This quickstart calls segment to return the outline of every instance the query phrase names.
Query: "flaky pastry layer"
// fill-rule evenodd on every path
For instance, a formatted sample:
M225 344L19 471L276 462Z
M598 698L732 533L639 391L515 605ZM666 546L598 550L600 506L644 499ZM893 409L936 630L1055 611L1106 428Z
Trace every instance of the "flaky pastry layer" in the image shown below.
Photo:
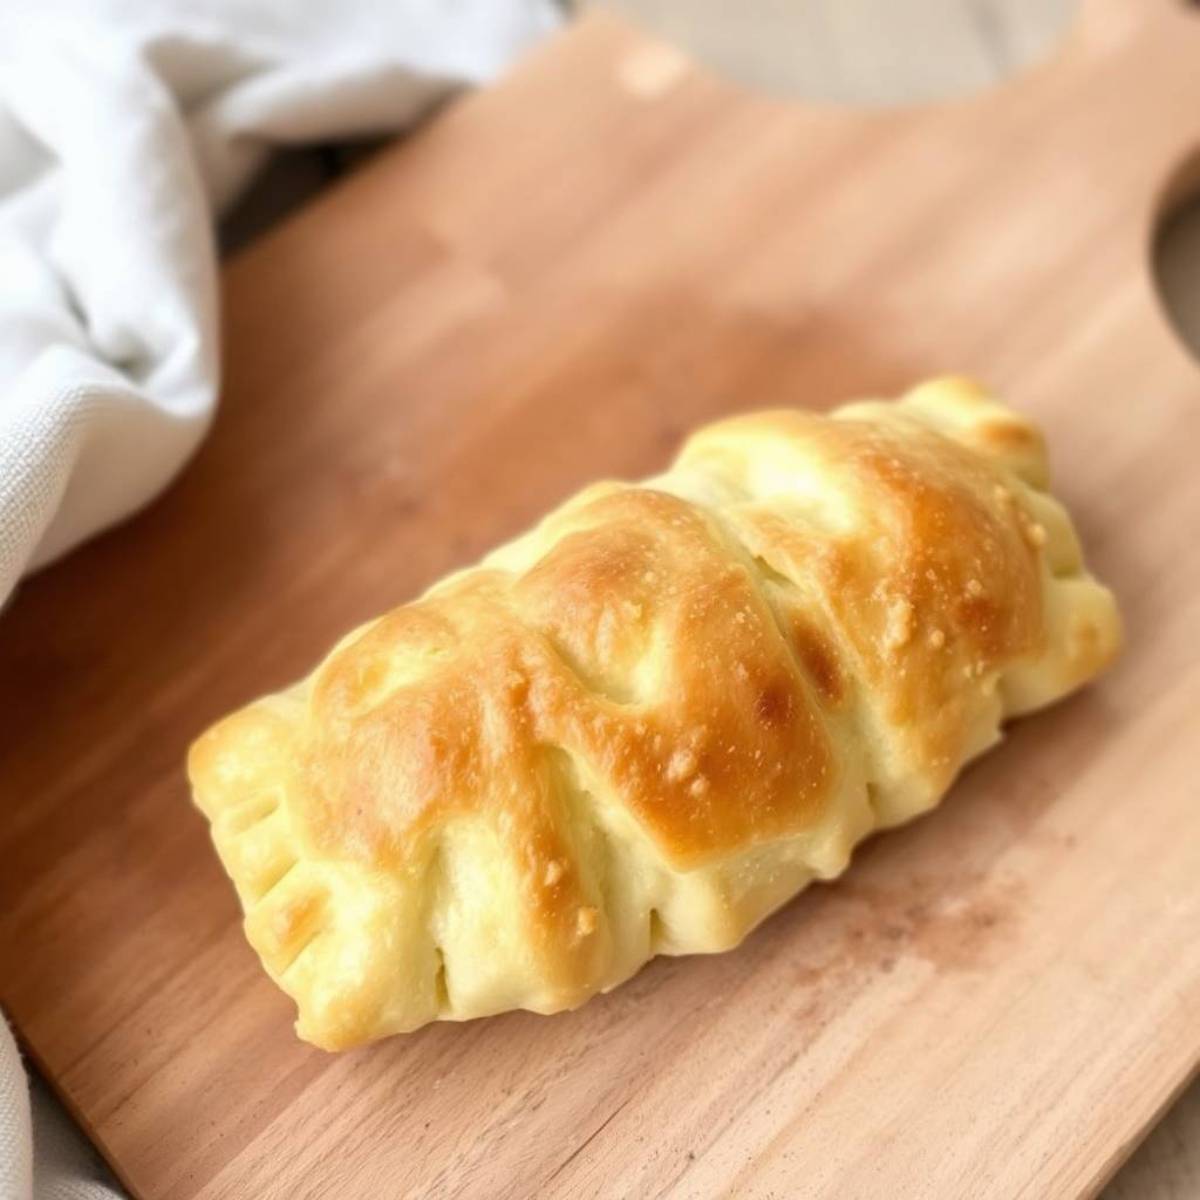
M787 410L730 418L696 432L668 472L638 485L605 482L584 490L519 539L343 639L305 681L229 715L195 742L188 763L195 796L245 909L245 933L271 976L298 1004L300 1037L336 1050L441 1019L466 1019L517 1008L556 1013L623 982L652 956L726 950L812 879L836 877L863 836L932 808L966 762L996 742L1002 721L1055 700L1095 675L1115 654L1121 633L1113 596L1087 573L1070 517L1050 493L1042 437L1030 423L961 379L926 383L897 402L854 403L829 415Z

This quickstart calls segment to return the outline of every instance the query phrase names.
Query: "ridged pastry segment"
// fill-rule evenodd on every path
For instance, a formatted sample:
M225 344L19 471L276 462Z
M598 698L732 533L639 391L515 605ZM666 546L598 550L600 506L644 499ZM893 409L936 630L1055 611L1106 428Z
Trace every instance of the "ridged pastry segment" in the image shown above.
M1116 652L1121 630L1113 596L1087 573L1069 516L1049 493L1045 445L1034 426L965 380L928 382L896 402L861 402L824 415L788 410L731 418L696 432L667 473L637 485L605 482L583 490L528 533L342 640L307 680L227 717L194 743L188 764L195 795L245 910L245 932L269 973L298 1004L300 1037L338 1049L442 1019L466 1019L517 1008L556 1013L623 982L652 956L725 950L814 878L836 877L863 836L932 808L965 763L998 740L1001 721L1057 699L1096 674Z

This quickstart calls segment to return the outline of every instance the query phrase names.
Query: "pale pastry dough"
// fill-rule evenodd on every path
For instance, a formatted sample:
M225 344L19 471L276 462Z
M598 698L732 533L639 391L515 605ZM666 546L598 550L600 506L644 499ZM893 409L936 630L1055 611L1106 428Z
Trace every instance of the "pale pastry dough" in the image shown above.
M227 717L195 742L188 764L196 798L245 909L245 932L269 973L298 1004L300 1037L338 1049L442 1019L466 1019L517 1008L556 1013L624 981L653 955L723 951L813 879L837 876L860 838L932 808L967 761L996 742L1002 720L1055 700L1096 674L1113 656L1121 635L1114 597L1087 573L1069 516L1049 492L1043 441L1033 425L960 379L924 384L897 403L859 402L827 416L783 410L723 420L692 435L669 472L638 485L603 483L585 489L527 534L344 639L306 681Z

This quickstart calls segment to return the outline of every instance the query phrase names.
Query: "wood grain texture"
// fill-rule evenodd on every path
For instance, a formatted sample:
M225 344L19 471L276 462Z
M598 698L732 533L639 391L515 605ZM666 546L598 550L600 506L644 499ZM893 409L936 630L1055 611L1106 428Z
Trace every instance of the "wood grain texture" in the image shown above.
M1192 748L1200 690L1200 556L1192 536L1200 516L1200 377L1160 314L1148 269L1149 233L1165 179L1200 145L1200 26L1183 7L1098 0L1061 59L1010 87L952 106L868 115L812 110L744 95L612 20L587 20L500 87L467 100L235 261L225 273L228 388L213 436L180 484L143 516L25 585L0 629L0 699L12 748L0 764L0 791L18 799L0 842L0 995L34 1054L141 1197L1081 1195L1095 1190L1200 1061L1200 863ZM294 1042L288 1010L239 938L234 900L188 804L180 767L186 741L222 710L299 675L340 633L519 528L586 479L654 470L689 425L740 406L831 403L950 368L979 374L1040 419L1052 440L1059 489L1077 515L1097 572L1116 586L1128 615L1130 652L1103 686L1013 729L1008 744L971 771L938 814L870 844L842 883L810 890L730 955L657 962L628 985L572 1014L443 1026L334 1059Z

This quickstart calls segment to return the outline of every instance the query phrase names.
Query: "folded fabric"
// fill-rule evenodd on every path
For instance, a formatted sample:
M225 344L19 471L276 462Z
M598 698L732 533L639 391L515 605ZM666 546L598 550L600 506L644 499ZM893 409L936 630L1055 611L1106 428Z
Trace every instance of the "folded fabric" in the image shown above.
M217 387L216 272L211 216L231 202L274 145L341 138L397 129L413 121L457 84L487 79L556 20L550 0L318 0L290 6L259 0L156 0L18 0L0 8L0 603L23 574L136 509L163 488L197 446L213 413Z
M300 5L261 0L11 0L0 8L0 605L23 575L145 504L173 478L203 437L217 401L218 379L214 218L235 199L273 147L396 131L415 121L457 86L487 79L558 20L551 0L306 0ZM62 1158L64 1141L37 1120L37 1162L30 1147L29 1093L9 1031L0 1020L0 1200L111 1195Z

